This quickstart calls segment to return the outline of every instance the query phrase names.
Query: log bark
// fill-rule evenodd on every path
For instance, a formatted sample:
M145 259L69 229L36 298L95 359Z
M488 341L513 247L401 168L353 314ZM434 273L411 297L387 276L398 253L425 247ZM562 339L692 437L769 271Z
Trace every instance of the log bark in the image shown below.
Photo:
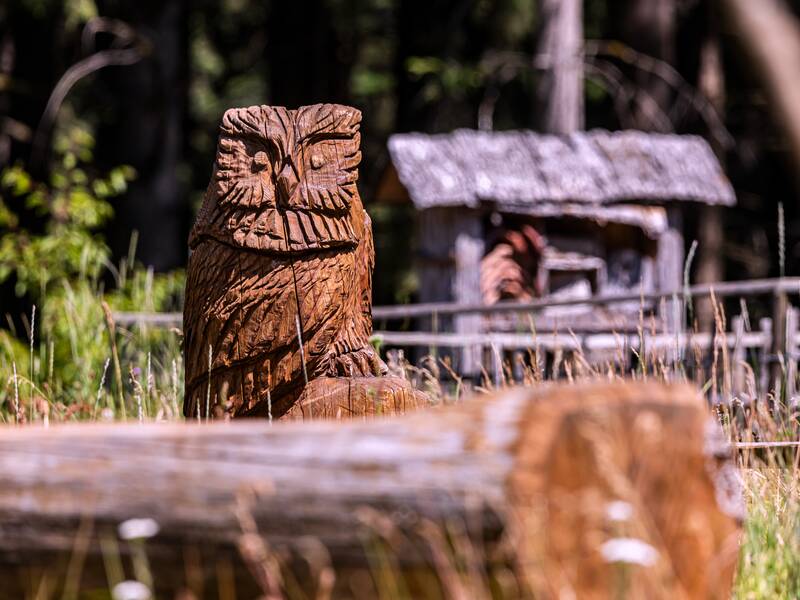
M703 94L720 118L724 118L725 106L725 76L723 68L722 50L719 37L717 12L715 4L709 3L705 6L706 18L705 34L700 48L700 67L698 77L698 90ZM711 283L725 280L724 267L724 220L723 209L719 206L705 205L700 207L701 215L698 222L699 251L698 256L697 283ZM696 307L698 324L701 331L713 331L715 324L714 310L710 298L699 298ZM725 150L719 142L712 138L711 146L721 165L725 165Z
M753 63L754 72L758 74L771 101L777 124L782 126L791 149L793 161L796 168L800 163L800 82L796 76L800 67L800 30L797 20L785 3L778 0L763 0L756 2L745 0L718 0L721 11L728 19Z
M737 555L739 504L728 451L715 439L701 395L685 385L601 383L575 386L514 389L454 406L386 420L274 424L253 421L202 425L92 425L7 429L0 436L0 580L8 597L30 597L46 572L51 591L66 579L75 588L88 589L120 578L130 556L140 579L153 579L159 598L184 587L205 598L235 584L238 597L291 595L292 585L314 594L331 589L335 597L377 597L377 588L402 581L412 597L476 597L482 582L510 597L556 597L569 588L579 597L611 597L622 580L635 597L728 597ZM117 540L119 524L144 517L158 524L158 533L145 541ZM629 537L646 550L644 557L611 555ZM144 547L150 565L144 576L140 550ZM118 551L124 563L113 569Z

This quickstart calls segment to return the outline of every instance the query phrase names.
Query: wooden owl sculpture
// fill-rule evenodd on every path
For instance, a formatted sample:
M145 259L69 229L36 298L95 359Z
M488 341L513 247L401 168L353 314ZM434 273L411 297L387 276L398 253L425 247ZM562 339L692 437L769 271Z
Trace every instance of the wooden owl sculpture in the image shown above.
M185 415L189 417L221 411L234 416L283 415L301 398L344 389L337 378L365 383L386 373L386 367L368 341L371 331L371 276L374 260L370 218L364 210L356 184L360 159L360 111L345 105L321 104L291 110L281 107L259 106L228 110L222 119L214 172L189 240L191 254L188 267L184 319L185 343Z

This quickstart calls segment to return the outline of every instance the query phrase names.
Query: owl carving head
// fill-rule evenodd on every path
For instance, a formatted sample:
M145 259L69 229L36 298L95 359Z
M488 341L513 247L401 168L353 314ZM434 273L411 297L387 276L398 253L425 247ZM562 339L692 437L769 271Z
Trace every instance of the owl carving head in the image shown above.
M359 235L350 216L356 206L360 211L361 205L356 184L360 159L360 111L351 107L332 104L319 104L292 110L281 107L257 106L227 110L222 119L214 172L190 240L192 248L205 237L253 250L278 253L310 251L357 245Z

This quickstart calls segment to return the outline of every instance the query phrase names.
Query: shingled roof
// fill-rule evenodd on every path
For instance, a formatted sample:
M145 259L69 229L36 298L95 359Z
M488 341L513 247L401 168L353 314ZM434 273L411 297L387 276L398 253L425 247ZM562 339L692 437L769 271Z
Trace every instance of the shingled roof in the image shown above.
M677 200L726 205L735 205L734 191L707 143L698 136L653 134L637 131L612 132L596 130L563 136L539 134L529 131L490 132L469 130L457 130L448 134L396 134L389 138L389 151L400 180L418 209L442 206L477 206L484 202L496 203L499 209L520 212L542 204L591 205L597 208L614 203L660 203Z

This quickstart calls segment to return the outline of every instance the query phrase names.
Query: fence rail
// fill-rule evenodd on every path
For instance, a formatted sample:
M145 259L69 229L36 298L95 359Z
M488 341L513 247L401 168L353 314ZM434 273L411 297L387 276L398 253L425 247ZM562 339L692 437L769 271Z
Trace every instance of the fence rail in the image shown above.
M476 345L489 346L500 349L522 349L538 347L544 350L562 349L575 351L580 350L599 351L612 350L624 347L638 350L643 344L646 348L657 350L695 346L704 349L710 349L716 338L718 345L724 345L731 349L738 347L770 347L771 335L765 331L745 332L738 336L733 333L723 337L708 333L651 334L646 332L641 335L631 334L576 334L549 332L540 334L528 333L490 333L472 334L382 331L375 331L374 335L382 344L390 346L443 347L459 347Z
M546 308L590 305L595 306L631 302L652 302L664 299L679 299L712 296L720 297L741 296L752 296L772 294L800 295L800 277L763 279L695 285L671 291L639 294L615 294L599 295L583 299L539 299L524 303L509 301L502 301L491 305L447 303L424 303L382 306L374 306L372 312L374 320L382 320L451 315L522 313L535 312ZM121 326L144 325L181 327L182 323L182 313L162 313L116 312L114 316L115 322Z
M786 392L794 395L797 388L797 361L800 356L800 313L788 303L788 296L800 296L800 276L695 285L666 292L630 294L610 294L578 299L540 299L523 303L504 301L489 305L445 303L429 303L373 307L373 320L382 327L375 331L375 336L386 347L428 348L433 351L439 348L472 349L486 356L496 374L500 372L503 352L537 348L546 352L565 351L592 353L632 350L639 352L642 346L651 351L670 352L676 361L695 348L705 351L724 347L730 350L736 374L734 378L740 381L744 378L743 367L749 352L756 352L759 369L757 386L763 394L778 381L786 381ZM682 326L683 319L673 319L679 326L666 330L650 331L649 317L641 331L621 331L611 325L594 332L571 331L565 316L566 327L526 328L524 333L492 330L497 325L487 320L482 331L465 333L436 330L439 316L528 314L536 316L544 310L555 307L602 306L638 302L648 306L665 300L672 315L681 315L687 299L712 296L717 298L771 296L772 318L764 318L751 330L745 326L745 319L740 315L731 320L732 331L719 334L686 332ZM112 315L119 326L182 327L182 313L144 313L119 312ZM435 331L397 331L385 326L393 321L428 317Z
M583 299L549 299L545 298L523 303L510 301L502 301L491 305L443 303L427 303L387 306L377 306L373 308L373 319L395 319L441 315L489 314L534 312L545 308L590 305L596 306L639 301L648 302L658 301L662 299L705 297L712 295L718 297L741 296L751 296L769 294L800 294L800 278L792 277L706 284L701 284L665 292L617 294L599 295Z

